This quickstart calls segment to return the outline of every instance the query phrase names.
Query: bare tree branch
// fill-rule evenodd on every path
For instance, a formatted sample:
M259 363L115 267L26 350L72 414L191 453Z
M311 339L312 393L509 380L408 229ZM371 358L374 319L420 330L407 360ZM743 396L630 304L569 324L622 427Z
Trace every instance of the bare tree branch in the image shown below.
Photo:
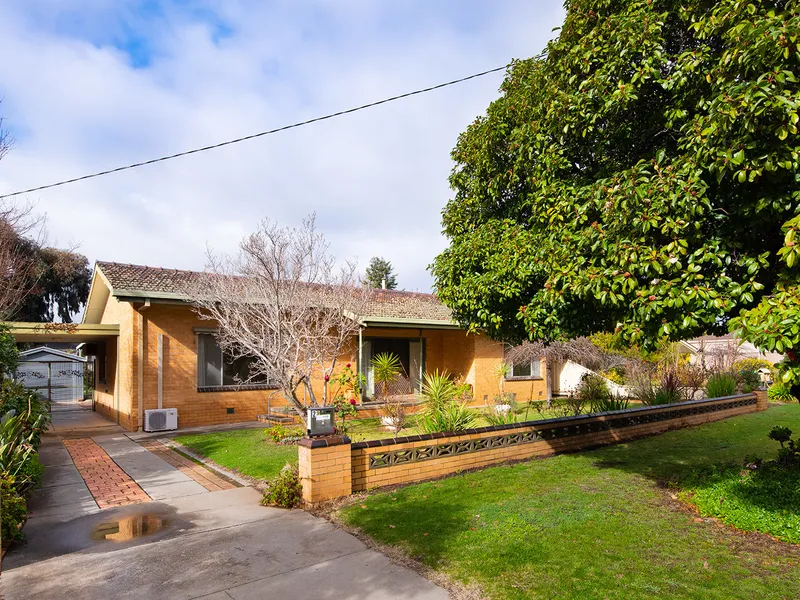
M323 377L334 372L337 362L350 347L359 329L358 317L362 314L370 293L360 282L355 264L350 262L338 267L322 234L316 231L314 215L304 220L300 228L283 228L273 221L263 220L257 231L242 240L238 254L234 256L219 256L209 251L207 270L211 273L197 279L190 293L200 317L215 322L218 328L217 341L230 358L249 357L253 359L249 380L268 378L278 384L300 414L306 409L299 392L304 389L312 406L326 403L327 388L319 399L312 386L312 377Z

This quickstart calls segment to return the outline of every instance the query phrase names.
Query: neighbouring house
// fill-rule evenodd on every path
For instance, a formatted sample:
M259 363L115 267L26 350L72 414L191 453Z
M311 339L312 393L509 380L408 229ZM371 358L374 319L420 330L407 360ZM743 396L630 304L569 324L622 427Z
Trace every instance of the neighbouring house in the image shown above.
M739 339L733 333L722 336L702 336L694 339L681 341L678 345L678 353L688 357L688 361L692 364L697 364L718 370L729 369L735 361L747 358L754 358L766 360L774 365L783 359L783 355L772 352L764 352L755 347L752 343Z
M590 369L571 360L567 360L566 362L550 364L551 392L553 396L567 396L576 392L583 378L588 375L599 375L598 373ZM627 396L628 392L625 386L619 384L607 378L600 375L606 383L610 392L618 396Z
M39 338L68 339L85 342L84 351L96 359L95 401L96 409L131 431L143 427L145 409L176 408L179 428L254 420L268 408L290 405L268 381L237 386L236 374L248 373L247 360L227 361L216 343L213 323L200 319L185 292L191 279L208 275L202 273L98 261L95 267L92 284L82 323L68 328L50 324L38 328ZM356 316L361 327L359 335L353 340L351 362L367 379L364 401L369 401L375 389L370 366L371 358L382 351L397 354L407 375L399 390L410 395L419 391L424 372L446 371L472 385L474 405L490 404L499 392L498 368L504 357L504 344L465 331L452 321L451 313L434 295L390 290L376 290L364 314ZM546 399L545 362L535 361L530 364L516 365L505 381L505 392L515 394L518 401ZM23 339L36 338L34 324L16 324L11 331ZM315 393L322 394L322 380L313 382Z

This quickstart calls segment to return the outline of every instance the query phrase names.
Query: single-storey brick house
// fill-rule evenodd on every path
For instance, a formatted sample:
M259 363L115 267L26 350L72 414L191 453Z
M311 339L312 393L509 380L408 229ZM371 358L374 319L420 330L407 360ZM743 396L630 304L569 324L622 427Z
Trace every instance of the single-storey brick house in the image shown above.
M97 410L131 430L142 429L145 409L162 408L177 408L180 427L248 421L267 411L268 397L271 408L290 405L270 384L236 385L235 374L248 372L246 364L226 361L215 341L213 323L199 318L186 295L187 282L204 274L193 272L105 262L96 263L82 326L113 327L119 333L87 346L87 351L96 356L96 382L95 401ZM498 367L504 357L504 346L481 335L467 333L451 320L451 313L434 295L377 289L365 313L358 317L361 328L358 338L353 340L351 363L365 375L371 388L370 358L377 353L390 351L398 355L407 374L408 391L419 391L421 374L438 369L447 371L472 385L475 405L489 404L498 392ZM530 365L517 365L505 383L505 391L517 395L517 400L545 399L544 362ZM314 382L314 390L322 389L322 381Z

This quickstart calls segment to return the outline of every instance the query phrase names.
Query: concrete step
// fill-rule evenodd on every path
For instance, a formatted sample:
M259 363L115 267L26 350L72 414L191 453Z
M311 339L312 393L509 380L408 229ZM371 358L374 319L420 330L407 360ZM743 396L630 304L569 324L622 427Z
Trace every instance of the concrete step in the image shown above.
M261 414L257 416L258 421L270 424L296 424L300 422L299 417L291 415L274 413L269 413L265 414Z

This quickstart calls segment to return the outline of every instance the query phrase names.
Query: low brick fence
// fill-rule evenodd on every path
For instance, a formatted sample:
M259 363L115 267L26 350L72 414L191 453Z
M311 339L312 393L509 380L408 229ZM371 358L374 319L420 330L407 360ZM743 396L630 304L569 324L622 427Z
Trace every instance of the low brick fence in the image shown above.
M301 440L299 444L299 467L305 501L314 503L377 487L414 482L434 478L464 470L482 467L503 462L572 451L619 442L767 409L766 393L755 393L720 398L697 400L667 405L636 408L611 412L472 429L459 433L437 433L352 443L348 438L336 436Z

